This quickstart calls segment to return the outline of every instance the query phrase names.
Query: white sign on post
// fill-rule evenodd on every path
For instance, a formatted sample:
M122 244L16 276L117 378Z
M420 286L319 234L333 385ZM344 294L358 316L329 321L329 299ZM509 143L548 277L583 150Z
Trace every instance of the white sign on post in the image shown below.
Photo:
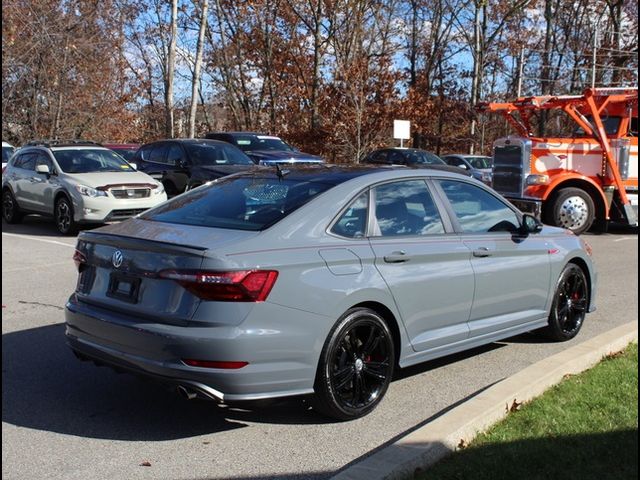
M403 139L410 139L410 121L402 120L394 120L394 139L400 139L401 143L401 149L403 146Z

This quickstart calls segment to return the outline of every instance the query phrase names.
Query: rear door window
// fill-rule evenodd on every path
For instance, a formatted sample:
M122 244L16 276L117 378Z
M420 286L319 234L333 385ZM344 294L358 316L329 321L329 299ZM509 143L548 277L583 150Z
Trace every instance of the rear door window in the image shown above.
M446 233L438 210L430 194L425 182L421 180L408 180L380 185L374 189L375 207L375 222L373 226L373 235L385 237L408 235L418 235L439 234Z
M38 153L29 152L27 153L19 154L16 158L13 163L14 167L23 169L28 170L35 170L35 160Z

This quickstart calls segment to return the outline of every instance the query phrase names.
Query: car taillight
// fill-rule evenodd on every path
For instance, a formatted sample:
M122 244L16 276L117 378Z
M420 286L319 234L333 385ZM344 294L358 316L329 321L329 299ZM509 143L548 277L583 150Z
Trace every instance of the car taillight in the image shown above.
M220 272L197 271L164 270L159 273L159 278L175 281L191 293L204 300L221 301L261 302L266 300L278 276L278 272L273 270L251 270Z
M80 271L82 265L86 263L87 261L86 257L83 253L76 249L73 256L73 260L75 264L78 271Z

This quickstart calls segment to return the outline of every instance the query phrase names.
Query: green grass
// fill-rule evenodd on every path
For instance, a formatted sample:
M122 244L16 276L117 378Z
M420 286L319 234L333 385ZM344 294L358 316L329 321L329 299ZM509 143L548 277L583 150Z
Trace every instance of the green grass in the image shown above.
M513 413L509 414L507 418L476 438L469 446L442 460L419 477L424 480L443 479L504 480L541 479L547 480L562 479L596 480L609 479L621 480L638 478L638 344L632 344L623 353L607 358L591 369L579 375L570 377Z

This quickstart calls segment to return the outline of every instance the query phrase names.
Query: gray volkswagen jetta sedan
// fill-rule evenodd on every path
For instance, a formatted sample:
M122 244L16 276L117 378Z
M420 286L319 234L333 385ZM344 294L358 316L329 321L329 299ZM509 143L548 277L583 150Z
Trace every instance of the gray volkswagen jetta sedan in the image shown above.
M77 287L66 305L66 340L78 357L171 383L187 398L204 397L224 403L311 394L316 410L340 420L358 418L372 411L384 396L395 370L539 328L556 342L573 338L594 306L596 279L589 248L581 238L559 228L543 226L533 217L522 214L499 195L476 180L435 167L430 169L319 166L287 170L268 168L218 179L124 222L80 234L74 258L79 272Z

